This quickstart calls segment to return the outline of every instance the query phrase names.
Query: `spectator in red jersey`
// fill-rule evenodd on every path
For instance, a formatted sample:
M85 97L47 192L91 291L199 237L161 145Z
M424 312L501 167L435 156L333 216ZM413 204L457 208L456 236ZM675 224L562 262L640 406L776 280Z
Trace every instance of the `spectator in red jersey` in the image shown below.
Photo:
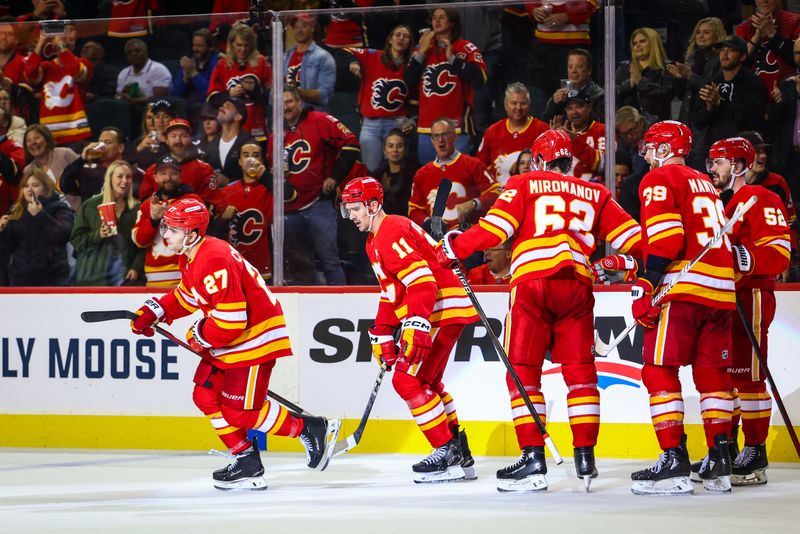
M23 148L7 135L11 122L11 113L0 105L0 214L5 214L17 197L19 180L25 163L25 156Z
M760 78L769 92L773 91L781 81L795 72L792 54L792 43L800 37L800 14L782 10L780 0L755 0L756 12L749 18L736 27L735 33L747 42L747 55L749 59L749 65Z
M532 146L534 140L542 133L549 128L546 123L530 115L530 95L526 86L519 82L512 82L505 90L504 106L507 117L491 125L485 132L476 156L494 176L501 186L506 183L510 175L510 169L516 161L521 151Z
M26 51L20 48L18 39L15 31L18 27L15 18L10 16L0 17L0 70L2 74L1 80L3 88L9 91L13 99L15 115L19 116L27 123L37 122L39 104L35 97L32 89L24 78L25 55Z
M409 156L408 150L407 137L400 128L391 129L384 141L384 159L373 176L381 182L384 192L383 210L388 214L407 216L408 212L408 204L414 175L420 167L418 162Z
M445 226L449 228L460 224L467 225L475 221L491 207L501 192L501 188L479 159L462 153L456 149L456 124L448 118L440 118L431 125L431 136L436 159L420 168L414 177L409 205L408 217L420 226L428 227L435 198L441 181L446 178L452 180L452 190L442 219Z
M286 86L296 88L305 105L321 111L327 110L336 82L336 68L335 61L331 54L316 44L313 38L317 20L312 16L304 13L293 17L290 22L290 26L296 45L288 50L284 57L284 67L286 74Z
M471 136L475 135L472 113L475 88L486 82L486 68L479 50L470 42L461 38L461 17L456 10L449 8L436 8L431 15L431 29L423 34L405 72L405 81L410 91L419 90L418 152L420 162L424 164L433 160L436 156L430 134L434 120L443 116L452 120L456 126L456 146L459 152L470 152Z
M384 50L378 50L351 48L346 48L350 72L361 80L358 99L358 109L363 118L359 139L361 148L362 160L371 173L375 173L382 159L383 142L389 131L399 126L407 135L414 127L414 123L407 118L407 107L408 89L404 80L405 69L411 55L412 39L412 30L407 26L401 25L395 27L387 37Z
M567 94L572 89L581 90L591 98L593 118L602 123L604 119L604 89L592 80L592 65L593 59L590 51L580 48L568 51L566 68L568 85L557 89L547 101L544 117L548 121L557 114L562 114Z
M493 285L498 284L507 285L510 283L511 275L510 271L511 263L511 250L513 239L509 239L495 247L484 250L483 254L485 262L481 265L472 269L468 273L468 281L473 285Z
M247 109L247 119L242 127L260 142L267 139L265 113L269 90L271 86L271 66L265 57L258 52L256 34L248 25L237 23L232 27L228 36L226 56L218 61L212 73L208 88L208 101L215 107L219 108L227 95L243 99Z
M61 0L31 0L31 4L33 4L33 8L32 12L21 15L15 19L20 22L43 20L61 19L66 16L66 12L64 4Z
M616 72L616 84L617 106L630 105L648 114L654 115L661 120L671 119L671 103L675 93L675 79L665 68L668 60L660 35L653 28L643 27L634 30L630 40L631 61L623 61Z
M592 105L589 96L581 91L573 90L568 93L565 102L566 122L561 122L561 116L556 116L551 123L551 127L564 129L572 140L572 151L576 160L572 169L573 175L584 180L602 183L605 163L605 125L594 120L592 116Z

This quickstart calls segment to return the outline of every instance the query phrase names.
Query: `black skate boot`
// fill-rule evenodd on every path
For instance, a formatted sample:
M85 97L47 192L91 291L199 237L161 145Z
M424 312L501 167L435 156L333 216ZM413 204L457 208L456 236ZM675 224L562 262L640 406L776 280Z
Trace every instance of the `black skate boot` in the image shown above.
M323 417L309 416L301 416L304 423L303 429L298 437L305 448L307 453L307 466L313 469L324 470L327 466L333 451L333 447L340 428L340 422L338 419L329 421Z
M414 480L415 483L428 483L449 482L463 480L466 478L465 472L462 466L463 456L461 451L459 439L455 437L442 446L435 449L426 458L412 466L412 470L417 474Z
M453 436L458 440L460 450L463 458L461 464L464 471L466 480L472 480L477 479L477 474L473 466L475 462L473 457L472 457L465 431L457 426L453 426L452 429Z
M698 474L702 481L704 487L707 491L722 492L731 492L731 486L730 480L731 470L731 460L729 455L728 442L728 436L725 434L719 434L714 437L715 442L715 446L709 449L708 454L702 461Z
M594 453L594 449L592 446L574 447L574 461L577 477L583 479L585 485L585 489L588 493L591 483L591 479L598 477L598 472L596 468Z
M733 461L731 480L731 486L737 486L761 485L767 483L767 477L765 472L768 467L768 462L765 443L754 446L745 446L739 454Z
M691 468L686 447L686 434L681 437L681 446L667 449L661 454L653 467L635 472L631 474L632 483L631 492L637 495L680 495L693 493L693 488L689 477Z
M739 428L738 426L732 429L731 433L731 437L728 443L729 456L732 461L738 457L739 453L738 438ZM702 481L699 475L699 471L703 460L691 463L691 481L695 483L701 483Z
M498 485L498 492L527 492L546 491L548 487L546 478L547 468L543 446L529 446L523 448L520 458L513 464L497 471Z
M258 447L257 438L254 437L251 443L251 447L241 453L234 456L233 462L224 468L214 471L213 475L214 487L221 490L241 489L248 490L267 490L267 485L263 476L264 469L260 459L260 455Z

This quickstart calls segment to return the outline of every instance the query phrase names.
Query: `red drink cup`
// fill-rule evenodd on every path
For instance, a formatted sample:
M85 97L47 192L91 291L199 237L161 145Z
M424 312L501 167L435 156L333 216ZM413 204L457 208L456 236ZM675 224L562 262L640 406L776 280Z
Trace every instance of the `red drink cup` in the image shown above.
M117 220L115 210L115 203L111 203L106 203L98 205L98 210L102 223L108 225L111 231L112 236L117 234Z

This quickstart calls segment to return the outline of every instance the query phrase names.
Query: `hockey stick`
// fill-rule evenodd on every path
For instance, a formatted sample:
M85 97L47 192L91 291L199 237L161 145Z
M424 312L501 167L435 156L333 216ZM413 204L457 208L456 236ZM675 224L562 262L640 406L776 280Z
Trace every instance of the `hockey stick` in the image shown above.
M336 443L332 457L335 457L352 449L357 446L360 441L376 398L387 368L382 364L379 373L377 377L360 422L354 433L343 440Z
M454 270L474 307L497 353L505 366L533 419L557 465L562 464L563 460L552 439L547 432L545 427L530 399L518 375L510 362L502 344L494 334L487 317L471 287L459 263L457 261ZM444 179L439 187L435 201L431 223L434 239L441 240L443 236L441 224L441 218L450 190L450 186L444 191ZM437 221L437 207L439 216Z
M739 206L732 216L708 242L701 251L674 276L652 299L652 305L657 305L674 286L695 266L710 249L715 247L725 234L727 234L736 222L754 205L757 200L757 196L753 195L744 203ZM597 335L594 346L594 350L597 355L604 357L608 355L621 341L627 337L630 333L639 324L634 321L632 324L628 325L622 333L608 344L604 343Z
M102 311L86 311L81 313L81 318L84 322L91 323L120 319L127 319L133 321L139 316L135 313L128 310L106 310ZM152 327L156 332L169 339L188 351L200 356L197 352L192 349L186 342L178 338L170 332L157 324ZM277 394L269 390L266 395L298 414L311 415L297 405Z
M745 313L741 303L737 301L736 306L739 315L758 360L760 368L762 369L771 389L777 405L793 443L796 452L800 458L800 441L795 431L786 409L765 359L761 350L759 342L756 338L751 324Z

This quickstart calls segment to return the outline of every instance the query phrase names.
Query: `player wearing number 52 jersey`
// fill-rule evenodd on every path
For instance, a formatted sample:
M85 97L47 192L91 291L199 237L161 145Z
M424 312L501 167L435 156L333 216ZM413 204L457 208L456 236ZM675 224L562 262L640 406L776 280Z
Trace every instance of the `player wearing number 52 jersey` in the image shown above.
M510 177L505 189L487 215L463 234L449 231L442 244L442 252L451 260L466 258L475 251L494 247L514 236L512 251L510 310L505 326L505 350L540 418L545 419L545 400L540 385L545 352L550 351L553 363L561 364L561 372L568 387L567 406L572 433L577 475L588 482L596 473L593 449L599 432L600 402L592 347L594 342L592 275L589 259L599 239L605 239L623 253L639 254L640 227L613 199L609 191L601 185L583 181L570 175L572 161L571 140L563 130L548 130L539 136L532 147L532 163L537 170ZM547 488L543 438L511 378L507 377L513 420L522 455L518 462L497 472L500 491L539 491Z
M378 181L368 176L351 180L342 191L342 215L352 221L361 232L368 232L366 250L381 288L381 295L374 325L369 331L373 352L380 362L394 368L393 385L398 394L405 400L417 424L433 448L432 454L412 467L416 475L415 482L442 482L477 478L464 431L459 431L457 414L452 396L443 389L442 377L451 351L465 325L474 322L477 315L455 274L439 265L434 251L435 243L419 226L405 217L385 214L382 209L383 189ZM399 349L395 349L395 333L399 330Z
M726 216L730 217L739 205L755 195L759 201L733 226L730 238L733 249L736 292L736 298L753 329L763 357L767 358L769 327L775 315L776 305L774 290L776 277L788 267L791 250L789 230L784 206L779 196L762 185L746 185L746 177L756 158L755 148L748 139L737 137L718 141L710 147L708 162L714 185L721 190ZM732 485L763 484L767 482L765 471L768 466L765 442L768 434L772 405L761 366L742 321L735 318L732 322L732 359L728 368L733 383L734 409L731 438ZM745 440L741 454L736 446L740 416Z
M134 333L152 336L154 324L160 321L168 323L199 310L204 314L187 333L189 344L202 359L195 373L193 400L210 421L220 438L235 458L234 463L213 473L214 485L220 489L266 489L257 443L247 440L247 429L256 429L273 435L298 437L307 450L309 468L325 468L339 426L337 421L329 422L321 417L291 415L283 406L266 399L270 377L277 358L292 355L282 307L268 289L259 272L225 241L206 236L209 214L203 203L193 198L177 200L166 210L161 223L161 233L168 247L180 256L181 281L177 288L159 299L149 298L137 312L138 318L131 323Z
M725 220L723 204L708 176L685 165L684 159L691 150L692 134L686 125L673 121L662 121L651 126L644 136L643 155L651 169L644 177L639 187L645 272L633 287L632 316L644 327L642 380L649 393L650 413L660 447L664 450L654 467L632 473L634 494L673 494L692 493L683 422L684 408L679 372L680 366L691 365L694 382L700 396L700 407L709 454L699 473L708 491L730 491L730 460L727 446L733 405L730 378L725 368L731 364L731 312L735 305L732 257L728 237L724 234L661 301L659 306L652 306L652 294L673 279L686 264L695 258L721 229Z

